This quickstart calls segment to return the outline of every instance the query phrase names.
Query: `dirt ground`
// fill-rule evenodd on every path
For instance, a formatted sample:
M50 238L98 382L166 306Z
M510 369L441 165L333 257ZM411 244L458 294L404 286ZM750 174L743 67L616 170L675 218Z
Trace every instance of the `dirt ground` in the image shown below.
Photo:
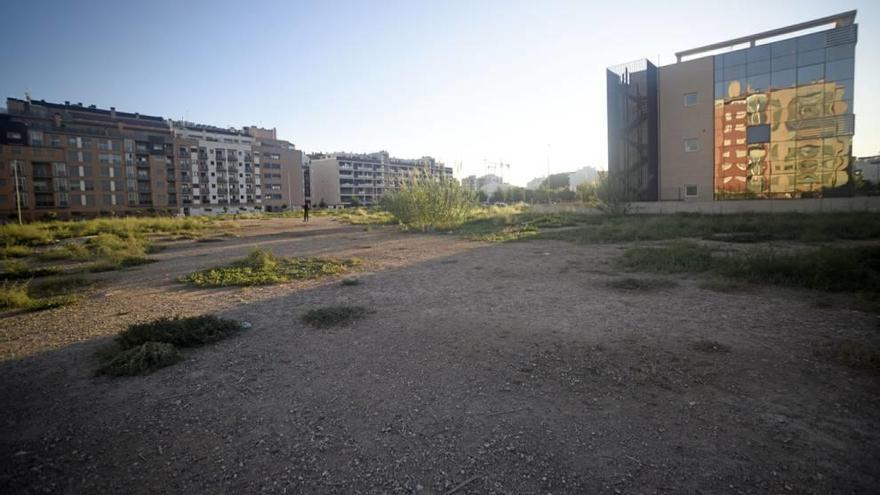
M623 246L585 246L549 240L489 245L444 235L401 234L389 227L368 230L320 218L307 226L281 219L245 223L240 237L213 243L177 242L155 256L157 263L100 275L103 284L79 305L0 318L0 493L423 493L877 493L880 489L880 381L876 374L842 367L829 359L823 349L842 339L877 339L878 317L836 305L815 305L816 293L774 288L727 294L700 288L698 278L674 277L678 285L653 291L619 291L605 285L616 277L610 264ZM94 377L96 348L130 323L163 316L215 313L253 323L242 336L185 353L186 361L146 376L121 379ZM192 289L175 281L181 275L243 256L256 244L282 255L359 256L366 261L359 286L341 286L338 278L253 289ZM318 331L299 322L305 310L332 304L366 305L375 313L346 327ZM694 346L706 338L729 347L729 352L707 352Z

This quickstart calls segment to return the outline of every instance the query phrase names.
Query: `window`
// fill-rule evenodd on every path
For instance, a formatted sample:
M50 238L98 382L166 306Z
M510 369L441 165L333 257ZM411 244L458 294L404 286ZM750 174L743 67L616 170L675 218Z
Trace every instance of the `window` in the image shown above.
M694 184L687 184L689 185L685 185L685 196L688 197L694 197L698 196L698 186Z
M749 144L770 142L770 127L767 123L762 125L751 126L747 127L747 143Z
M6 135L7 139L16 140L20 140L23 138L22 137L21 133L16 132L12 131L7 131Z
M695 152L699 150L699 143L698 139L694 138L684 139L684 144L685 152Z
M30 142L32 146L43 146L43 132L38 130L29 130L29 136Z
M684 106L687 107L694 106L696 105L698 101L698 97L697 93L693 92L695 93L688 93L684 95Z

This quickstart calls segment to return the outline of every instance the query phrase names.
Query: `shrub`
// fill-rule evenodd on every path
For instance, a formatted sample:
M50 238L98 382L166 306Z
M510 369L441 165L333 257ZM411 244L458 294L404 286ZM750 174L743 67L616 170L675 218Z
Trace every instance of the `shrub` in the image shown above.
M367 308L359 306L330 306L310 310L303 315L302 320L305 323L318 328L324 328L347 324L364 317L371 312Z
M425 175L416 175L403 182L398 190L387 193L382 197L381 204L384 209L391 213L398 222L407 227L424 231L431 229L450 229L461 225L468 217L471 211L477 204L476 194L452 179L438 179Z
M151 322L131 325L116 337L117 344L124 350L133 348L149 342L159 342L179 347L194 347L218 341L230 336L242 330L243 326L240 322L233 320L220 318L212 315L178 318L161 318Z
M131 376L145 374L170 365L183 359L175 345L159 342L146 342L131 348L118 352L97 370L97 374L101 374L113 376Z

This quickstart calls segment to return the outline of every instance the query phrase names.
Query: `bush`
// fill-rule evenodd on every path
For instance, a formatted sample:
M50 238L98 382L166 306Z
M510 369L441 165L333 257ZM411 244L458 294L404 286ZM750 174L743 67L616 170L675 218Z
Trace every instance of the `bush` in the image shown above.
M124 350L130 349L149 342L159 342L183 348L198 346L218 341L230 336L242 330L243 326L239 321L221 318L211 315L181 318L161 318L151 322L131 325L116 337L116 341L120 348Z
M468 217L471 211L477 204L476 194L452 179L438 179L424 175L416 175L403 182L398 190L384 194L381 201L382 207L393 215L399 223L407 227L424 231L431 229L450 229L461 225Z
M305 279L311 279L340 274L348 272L351 268L360 264L360 260L352 259L342 261L326 258L307 258L303 257L279 258L269 251L258 248L253 251L244 259L225 266L193 273L182 278L182 281L201 287L246 286L266 285L284 283L294 280Z
M324 328L347 324L364 317L371 312L368 309L360 306L330 306L327 307L310 310L302 316L302 321L317 328Z
M175 345L158 342L146 342L144 343L117 353L111 357L108 361L97 370L97 374L101 374L113 376L131 376L145 374L170 365L183 359Z

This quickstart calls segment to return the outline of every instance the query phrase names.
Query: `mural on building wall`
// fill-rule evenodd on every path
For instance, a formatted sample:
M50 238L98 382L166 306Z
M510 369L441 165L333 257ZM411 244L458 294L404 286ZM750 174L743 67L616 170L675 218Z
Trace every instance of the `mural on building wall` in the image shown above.
M846 27L737 51L715 57L714 153L715 167L715 195L717 199L740 199L820 197L849 194L852 137L854 130L852 96L855 26ZM843 29L843 36L832 35Z

